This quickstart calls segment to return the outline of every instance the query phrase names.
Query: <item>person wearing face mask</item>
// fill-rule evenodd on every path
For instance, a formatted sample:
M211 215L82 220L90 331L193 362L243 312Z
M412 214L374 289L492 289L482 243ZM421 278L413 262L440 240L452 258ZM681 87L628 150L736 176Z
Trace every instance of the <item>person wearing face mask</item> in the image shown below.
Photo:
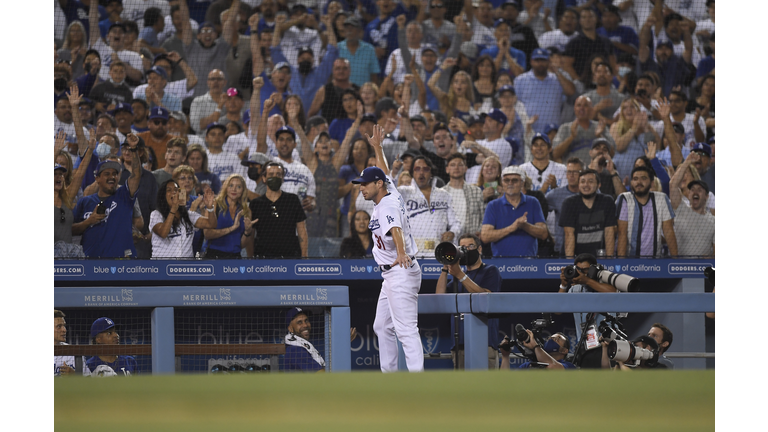
M241 161L241 165L243 166L243 174L246 179L246 184L249 200L253 200L265 194L267 189L266 183L264 177L264 168L266 164L270 159L268 156L262 153L254 152L256 153L249 154L247 158Z
M286 171L282 164L275 162L268 162L265 168L266 184L268 189L264 195L250 202L249 206L254 223L255 236L252 242L247 242L246 247L249 257L282 258L292 258L307 257L308 239L306 224L307 218L297 195L291 193L283 192L281 188ZM246 232L247 236L253 236L253 229L250 233Z
M281 42L279 29L274 32L271 49L271 55L274 62L279 63L285 62L290 66L291 70L289 87L293 93L299 95L305 108L311 106L316 94L328 81L333 70L333 65L338 56L337 41L334 31L328 32L328 42L325 53L319 61L315 59L321 55L321 47L319 43L306 44L293 48L290 38L293 30L302 26L299 20L297 26L290 29L286 32L285 39ZM325 16L326 26L330 28L330 16ZM306 28L297 32L318 31ZM304 7L298 4L293 9ZM298 40L304 43L304 37Z
M483 263L481 240L475 234L467 233L461 236L459 240L459 246L464 248L464 257L461 261L451 265L444 265L436 286L436 294L453 292L454 281L458 281L458 293L474 293L499 292L502 278L496 266ZM496 342L498 338L499 322L498 318L489 318L488 323L488 369L498 369L498 347ZM464 369L464 327L460 324L458 347L451 348L454 365L458 364L458 369ZM451 319L451 335L455 332L455 322ZM466 265L466 271L461 271L461 265Z
M547 364L546 369L553 369L557 370L568 369L576 369L575 365L565 359L569 353L570 347L570 341L563 333L559 332L551 335L549 339L543 345L539 345L535 339L531 330L525 329L529 337L528 342L522 343L525 347L533 350L537 361L540 365ZM509 357L510 352L501 348L501 370L506 370L511 368ZM527 361L516 367L520 369L527 369L532 367L532 361Z

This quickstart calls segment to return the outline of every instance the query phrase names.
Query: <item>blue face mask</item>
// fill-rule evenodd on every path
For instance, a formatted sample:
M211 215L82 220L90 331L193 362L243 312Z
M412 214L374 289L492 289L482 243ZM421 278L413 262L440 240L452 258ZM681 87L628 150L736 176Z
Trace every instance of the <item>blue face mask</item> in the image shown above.
M545 343L543 348L545 352L550 353L558 353L561 347L555 340L550 339Z
M97 156L100 160L104 158L109 155L112 149L110 145L107 144L102 142L103 143L99 143L97 147L95 152Z

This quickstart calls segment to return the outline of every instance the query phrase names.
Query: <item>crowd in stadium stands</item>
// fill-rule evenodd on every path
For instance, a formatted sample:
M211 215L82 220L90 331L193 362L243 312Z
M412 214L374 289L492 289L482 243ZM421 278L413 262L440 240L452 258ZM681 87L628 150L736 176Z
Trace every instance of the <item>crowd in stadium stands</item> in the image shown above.
M376 123L385 129L384 152L402 194L421 257L432 257L437 244L471 234L479 237L483 256L574 256L585 252L601 257L714 256L715 172L715 0L645 0L56 0L55 6L54 129L55 155L55 257L213 258L334 256L370 258L374 246L367 228L373 206L350 181L376 160L367 139Z

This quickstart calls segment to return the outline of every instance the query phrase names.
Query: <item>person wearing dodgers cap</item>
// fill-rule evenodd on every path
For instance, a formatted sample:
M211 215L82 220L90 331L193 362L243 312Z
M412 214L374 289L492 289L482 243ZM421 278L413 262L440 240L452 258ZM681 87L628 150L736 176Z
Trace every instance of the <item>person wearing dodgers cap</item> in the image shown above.
M311 333L311 324L312 312L306 309L298 307L294 307L287 311L285 323L288 328L288 333L284 339L286 347L284 362L284 369L294 371L317 372L324 371L325 365L325 361L309 340ZM355 327L350 329L351 340L354 340L357 335Z
M167 91L166 88L168 81L168 77L165 69L159 66L154 66L146 72L147 86L137 88L135 96L136 98L145 100L149 103L150 107L163 107L171 111L177 111L182 109L181 99L177 96Z
M93 377L125 376L129 376L136 373L137 369L137 363L134 357L117 355L110 353L110 349L106 348L98 355L90 358L85 362L84 375L89 375ZM111 319L107 317L102 317L95 320L91 327L90 336L94 345L119 345L120 337L117 330L119 326Z

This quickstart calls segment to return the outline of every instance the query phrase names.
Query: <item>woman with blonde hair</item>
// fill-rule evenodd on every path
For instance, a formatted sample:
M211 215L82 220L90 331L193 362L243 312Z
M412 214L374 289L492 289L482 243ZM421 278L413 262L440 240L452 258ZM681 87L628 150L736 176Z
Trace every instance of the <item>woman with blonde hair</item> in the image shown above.
M364 110L364 114L375 114L375 105L379 98L379 87L375 83L371 82L365 82L360 88L360 96L363 102Z
M71 67L73 79L79 77L85 73L83 63L86 51L89 50L86 29L79 20L75 20L70 23L65 31L62 47L57 52L57 57L61 60L68 61Z
M227 178L215 200L214 211L217 217L217 227L213 229L205 229L204 234L207 244L206 258L215 258L234 259L242 257L241 250L245 247L248 237L253 234L253 223L250 218L251 214L248 204L245 179L240 174L232 174Z
M429 87L439 103L441 111L445 114L447 118L457 117L463 120L475 112L474 105L474 90L471 78L469 74L463 71L456 72L450 80L448 91L444 92L438 85L438 80L441 74L455 65L455 59L448 58L443 63L441 67L433 74L428 83Z
M485 160L480 167L478 179L475 185L481 188L483 192L484 207L492 200L497 198L501 195L499 187L501 184L501 172L502 168L498 157L492 156L485 159Z
M654 128L649 124L647 116L641 109L639 104L634 98L629 98L621 103L619 118L610 128L610 133L616 145L616 152L613 158L614 165L621 177L629 176L637 158L645 155L648 142L662 142Z

